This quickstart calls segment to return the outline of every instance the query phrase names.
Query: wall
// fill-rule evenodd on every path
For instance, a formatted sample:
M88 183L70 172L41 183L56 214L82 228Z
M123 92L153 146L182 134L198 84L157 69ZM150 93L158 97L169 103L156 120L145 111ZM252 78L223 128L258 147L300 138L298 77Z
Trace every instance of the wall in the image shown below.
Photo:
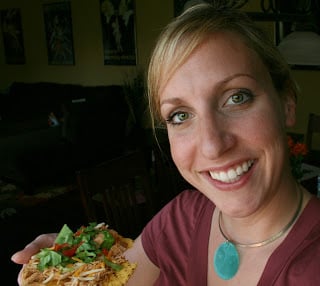
M75 66L56 66L48 65L47 58L42 5L46 0L1 0L0 9L13 8L21 8L22 20L26 58L26 65L6 65L4 61L2 37L0 43L0 91L5 89L14 81L32 82L37 81L51 81L65 83L79 83L87 85L112 84L121 84L125 76L136 68L132 66L111 66L103 64L102 36L99 9L99 0L71 0L75 57ZM136 27L138 67L145 68L152 48L156 38L161 29L173 16L173 0L152 1L148 0L136 0ZM309 111L320 114L320 96L317 83L320 79L320 71L308 71L294 70L293 74L301 89L297 113L297 126L290 131L301 133L305 133ZM260 8L256 6L259 1L250 1L244 9L248 11L256 11ZM270 28L270 23L266 24Z
M320 92L318 87L320 80L320 70L316 71L294 70L293 73L296 80L300 88L301 92L300 96L298 97L297 114L297 122L295 128L293 128L293 131L301 133L305 133L307 128L308 118L309 113L313 113L320 114Z
M102 36L99 5L99 0L72 0L71 3L75 57L75 65L71 66L64 66L48 65L43 14L43 3L49 1L39 0L0 0L0 9L13 8L21 8L21 14L25 49L26 59L26 64L22 65L6 65L4 58L2 36L0 43L0 90L4 90L10 85L12 81L23 81L27 82L42 81L51 81L65 83L79 83L89 85L117 83L122 83L125 74L136 68L132 66L118 66L104 65L103 60L103 51ZM136 0L136 29L138 66L145 66L156 37L160 29L172 18L173 10L173 3L169 0L156 1L142 0Z

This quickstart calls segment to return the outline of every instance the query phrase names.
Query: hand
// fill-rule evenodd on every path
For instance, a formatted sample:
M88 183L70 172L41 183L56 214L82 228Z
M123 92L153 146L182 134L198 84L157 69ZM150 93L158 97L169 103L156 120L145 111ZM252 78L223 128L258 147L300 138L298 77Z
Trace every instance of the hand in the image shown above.
M57 233L53 233L49 234L44 234L40 235L33 241L27 245L24 249L19 251L14 254L11 258L12 261L18 264L24 264L28 263L28 262L32 256L40 251L40 249L47 247L51 247L52 246L57 235ZM21 274L21 270L18 277L18 284L21 285L21 279L20 281Z
M41 248L50 247L52 246L57 235L56 233L53 233L49 234L44 234L40 235L33 241L27 245L24 249L19 251L14 254L11 258L12 261L18 264L24 264L28 263L28 262L32 256L33 255L37 253Z

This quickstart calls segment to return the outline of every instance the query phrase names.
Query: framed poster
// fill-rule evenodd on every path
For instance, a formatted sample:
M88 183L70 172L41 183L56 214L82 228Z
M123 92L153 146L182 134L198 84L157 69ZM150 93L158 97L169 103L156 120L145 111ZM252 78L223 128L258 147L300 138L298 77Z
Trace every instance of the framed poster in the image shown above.
M104 59L104 65L136 65L137 61L136 54L135 16L135 5L134 0L100 0L100 5L101 19L103 43Z
M61 2L43 4L45 31L47 45L48 63L51 65L74 65L74 57L73 34L71 12L71 6L70 1L65 1Z
M0 13L1 21L1 25L3 40L5 59L6 64L25 64L25 55L23 35L22 29L21 16L20 9L9 9L5 10L1 10Z

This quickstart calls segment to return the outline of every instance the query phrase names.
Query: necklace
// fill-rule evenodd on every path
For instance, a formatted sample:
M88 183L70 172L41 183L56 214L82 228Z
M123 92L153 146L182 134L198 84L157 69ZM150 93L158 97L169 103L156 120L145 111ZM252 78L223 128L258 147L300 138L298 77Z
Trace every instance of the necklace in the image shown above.
M240 261L239 255L237 247L250 248L260 247L269 244L282 236L293 224L297 218L302 208L303 194L301 190L300 197L298 206L292 218L286 226L280 231L269 238L260 242L248 244L242 244L234 241L228 238L223 231L221 225L221 211L219 211L218 223L221 234L226 240L225 242L221 243L215 252L213 262L215 271L219 277L224 280L228 280L232 278L237 272L239 267Z

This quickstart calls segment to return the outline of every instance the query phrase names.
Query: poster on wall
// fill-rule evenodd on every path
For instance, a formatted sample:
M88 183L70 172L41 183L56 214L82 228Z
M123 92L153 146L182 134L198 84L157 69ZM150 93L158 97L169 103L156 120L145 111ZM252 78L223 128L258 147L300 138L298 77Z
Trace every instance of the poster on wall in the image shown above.
M0 13L1 22L1 26L3 41L5 60L6 64L25 64L25 55L23 35L22 29L21 16L20 9L9 9L5 10L1 10Z
M74 63L73 31L72 27L71 6L70 1L65 1L61 2L49 3L43 5L44 19L46 39L47 44L48 62L51 65L73 65Z
M103 41L104 59L104 65L136 65L137 60L136 57L136 47L135 24L135 5L134 0L100 0L100 4L101 20Z

